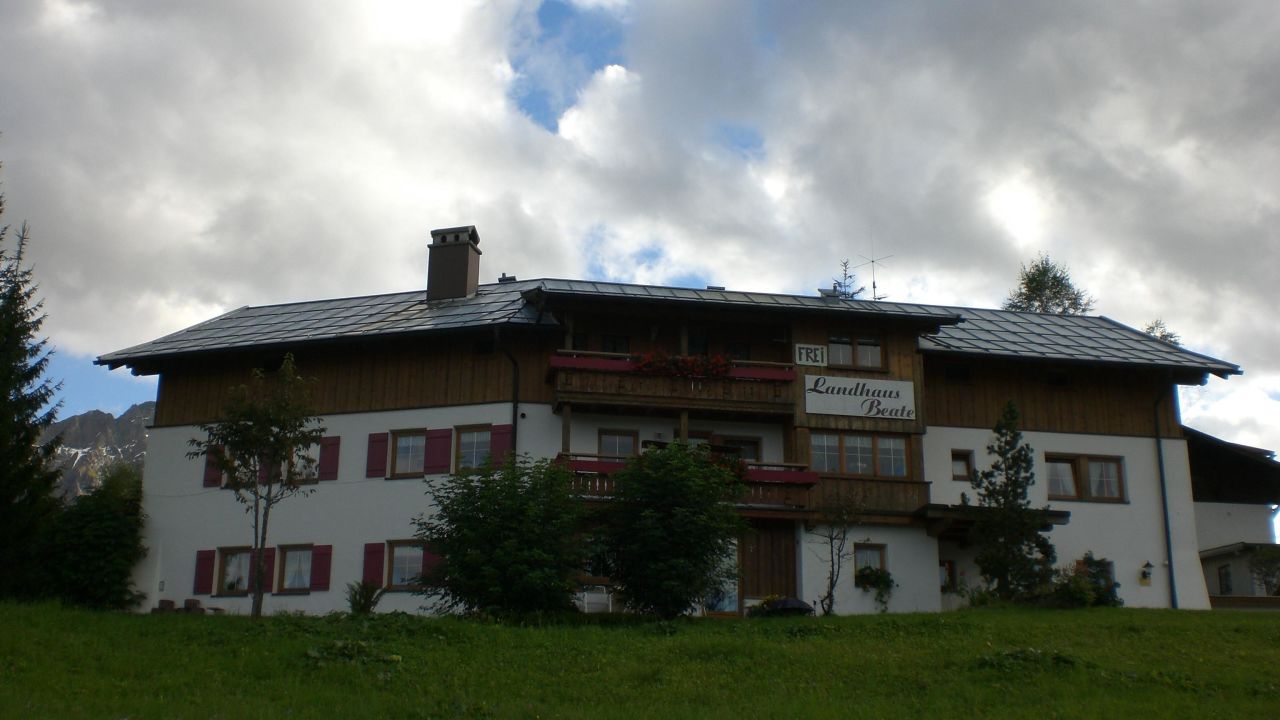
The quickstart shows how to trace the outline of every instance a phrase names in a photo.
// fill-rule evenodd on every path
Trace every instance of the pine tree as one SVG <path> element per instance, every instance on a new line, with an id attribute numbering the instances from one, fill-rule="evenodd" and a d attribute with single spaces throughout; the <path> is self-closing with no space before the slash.
<path id="1" fill-rule="evenodd" d="M 1094 299 L 1082 290 L 1075 287 L 1066 268 L 1053 263 L 1047 255 L 1040 255 L 1028 266 L 1022 266 L 1018 287 L 1012 291 L 1002 306 L 1006 310 L 1024 311 L 1065 315 L 1081 315 L 1089 313 L 1093 309 Z"/>
<path id="2" fill-rule="evenodd" d="M 45 378 L 51 352 L 46 339 L 39 336 L 44 317 L 30 268 L 24 265 L 29 232 L 25 222 L 17 232 L 13 250 L 6 245 L 9 226 L 0 226 L 0 406 L 0 505 L 0 592 L 0 597 L 32 596 L 39 593 L 42 585 L 35 579 L 40 570 L 38 539 L 61 507 L 53 492 L 60 475 L 49 462 L 61 441 L 57 437 L 40 445 L 39 439 L 44 429 L 54 422 L 60 403 L 51 402 L 60 385 Z M 0 194 L 0 216 L 5 208 Z"/>
<path id="3" fill-rule="evenodd" d="M 1018 427 L 1019 415 L 1014 404 L 1009 401 L 994 429 L 995 437 L 985 450 L 994 458 L 990 469 L 973 475 L 971 484 L 978 497 L 970 539 L 977 548 L 975 560 L 983 576 L 1001 599 L 1016 599 L 1025 597 L 1051 580 L 1056 554 L 1054 547 L 1040 530 L 1045 523 L 1044 511 L 1031 508 L 1027 492 L 1034 483 L 1034 450 L 1024 442 Z M 962 502 L 968 506 L 968 497 L 962 494 Z"/>

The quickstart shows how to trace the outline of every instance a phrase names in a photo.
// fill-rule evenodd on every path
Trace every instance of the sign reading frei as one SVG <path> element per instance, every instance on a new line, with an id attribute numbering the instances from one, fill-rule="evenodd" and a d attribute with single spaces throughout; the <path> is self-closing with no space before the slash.
<path id="1" fill-rule="evenodd" d="M 826 367 L 827 363 L 827 345 L 819 345 L 795 344 L 794 349 L 794 364 L 798 365 Z"/>
<path id="2" fill-rule="evenodd" d="M 916 416 L 913 383 L 904 381 L 889 381 L 815 375 L 805 375 L 805 400 L 806 412 L 810 413 L 891 419 L 915 420 Z"/>

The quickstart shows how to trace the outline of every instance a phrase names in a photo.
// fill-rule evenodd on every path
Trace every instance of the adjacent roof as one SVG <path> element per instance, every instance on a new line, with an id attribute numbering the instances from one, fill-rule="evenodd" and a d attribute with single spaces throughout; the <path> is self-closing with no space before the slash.
<path id="1" fill-rule="evenodd" d="M 188 354 L 220 350 L 403 335 L 499 325 L 555 324 L 553 318 L 539 311 L 548 299 L 606 299 L 672 305 L 833 313 L 906 322 L 936 333 L 921 338 L 920 349 L 931 353 L 1125 364 L 1228 375 L 1240 373 L 1238 366 L 1179 348 L 1104 317 L 1070 316 L 809 296 L 680 288 L 578 280 L 542 279 L 481 285 L 473 297 L 428 302 L 424 291 L 242 308 L 150 342 L 103 355 L 96 362 L 113 368 Z"/>

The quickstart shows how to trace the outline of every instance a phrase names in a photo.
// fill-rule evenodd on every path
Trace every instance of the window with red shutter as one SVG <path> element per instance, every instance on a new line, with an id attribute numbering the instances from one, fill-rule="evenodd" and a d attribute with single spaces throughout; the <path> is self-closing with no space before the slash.
<path id="1" fill-rule="evenodd" d="M 329 591 L 330 582 L 332 555 L 332 545 L 317 545 L 312 547 L 311 564 L 311 579 L 310 590 L 315 591 Z"/>
<path id="2" fill-rule="evenodd" d="M 385 578 L 384 570 L 385 552 L 385 542 L 365 543 L 362 581 L 377 587 L 383 587 Z"/>
<path id="3" fill-rule="evenodd" d="M 197 550 L 193 588 L 192 592 L 196 595 L 210 595 L 213 591 L 216 550 Z"/>
<path id="4" fill-rule="evenodd" d="M 210 448 L 205 456 L 205 461 L 203 477 L 203 487 L 222 487 L 223 475 L 219 461 L 220 449 L 214 449 Z"/>
<path id="5" fill-rule="evenodd" d="M 317 480 L 322 481 L 332 481 L 337 480 L 338 476 L 340 445 L 341 438 L 337 436 L 321 438 L 317 471 Z"/>
<path id="6" fill-rule="evenodd" d="M 366 478 L 387 477 L 388 433 L 383 433 L 373 433 L 368 436 L 368 447 L 366 465 Z"/>
<path id="7" fill-rule="evenodd" d="M 507 456 L 513 451 L 512 445 L 513 425 L 492 425 L 490 432 L 490 452 L 493 465 L 501 465 L 507 460 Z"/>
<path id="8" fill-rule="evenodd" d="M 442 429 L 440 430 L 430 430 L 426 431 L 425 474 L 436 474 L 449 473 L 451 468 L 452 450 L 452 429 Z"/>

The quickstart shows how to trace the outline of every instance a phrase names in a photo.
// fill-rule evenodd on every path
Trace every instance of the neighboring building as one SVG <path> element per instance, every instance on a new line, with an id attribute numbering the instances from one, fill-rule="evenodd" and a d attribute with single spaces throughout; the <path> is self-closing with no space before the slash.
<path id="1" fill-rule="evenodd" d="M 1178 418 L 1175 386 L 1240 373 L 1237 366 L 1177 348 L 1102 317 L 1076 317 L 802 296 L 546 279 L 479 284 L 479 238 L 472 226 L 433 231 L 426 291 L 242 309 L 148 343 L 102 356 L 97 363 L 160 376 L 145 482 L 148 556 L 135 575 L 149 602 L 201 597 L 206 603 L 245 613 L 248 524 L 242 509 L 186 450 L 200 423 L 216 419 L 231 386 L 292 351 L 302 372 L 318 379 L 317 405 L 329 436 L 320 448 L 320 480 L 313 495 L 284 502 L 272 513 L 273 572 L 267 608 L 323 612 L 345 608 L 344 585 L 363 578 L 397 590 L 434 559 L 412 542 L 411 517 L 430 510 L 422 481 L 512 450 L 543 457 L 561 456 L 575 469 L 584 498 L 608 502 L 611 473 L 648 441 L 708 442 L 749 462 L 740 508 L 752 528 L 738 545 L 741 579 L 722 609 L 735 612 L 769 594 L 817 600 L 826 576 L 825 552 L 814 532 L 832 496 L 853 493 L 861 500 L 865 522 L 854 530 L 857 563 L 884 565 L 898 583 L 889 603 L 892 611 L 936 611 L 955 603 L 950 588 L 979 580 L 959 503 L 969 470 L 988 466 L 984 448 L 1005 401 L 1016 401 L 1038 466 L 1031 502 L 1054 508 L 1051 538 L 1064 565 L 1090 551 L 1112 561 L 1127 606 L 1207 608 L 1209 604 L 1200 572 L 1186 440 Z M 872 595 L 853 588 L 851 566 L 842 580 L 835 608 L 842 613 L 875 611 Z M 380 609 L 416 611 L 423 599 L 408 593 L 390 593 Z"/>
<path id="2" fill-rule="evenodd" d="M 1199 548 L 1205 583 L 1214 607 L 1280 607 L 1280 597 L 1264 598 L 1267 590 L 1253 577 L 1250 562 L 1256 552 L 1264 548 L 1280 548 L 1274 541 L 1275 506 L 1280 503 L 1280 463 L 1276 462 L 1272 451 L 1231 443 L 1184 426 L 1188 447 Z"/>

